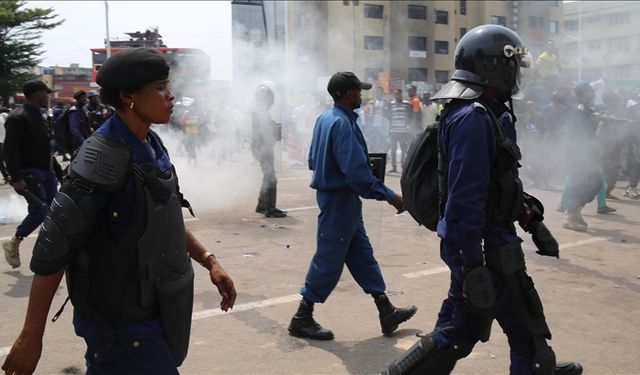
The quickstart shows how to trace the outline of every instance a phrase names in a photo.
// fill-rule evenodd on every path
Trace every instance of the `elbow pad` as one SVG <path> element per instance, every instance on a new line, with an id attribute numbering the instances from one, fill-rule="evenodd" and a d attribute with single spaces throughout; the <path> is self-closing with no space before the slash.
<path id="1" fill-rule="evenodd" d="M 50 274 L 55 272 L 66 265 L 71 255 L 71 249 L 77 248 L 88 236 L 96 217 L 96 209 L 94 201 L 90 195 L 84 194 L 73 194 L 78 191 L 72 184 L 65 184 L 64 188 L 59 191 L 55 197 L 40 229 L 33 251 L 30 267 L 35 274 Z M 77 197 L 74 201 L 73 196 Z"/>

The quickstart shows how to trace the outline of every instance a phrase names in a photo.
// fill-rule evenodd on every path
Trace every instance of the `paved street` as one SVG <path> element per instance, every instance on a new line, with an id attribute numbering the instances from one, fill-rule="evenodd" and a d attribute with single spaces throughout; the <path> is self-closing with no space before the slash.
<path id="1" fill-rule="evenodd" d="M 180 155 L 174 155 L 185 196 L 192 201 L 198 218 L 187 220 L 187 226 L 215 254 L 234 280 L 239 294 L 233 312 L 223 313 L 216 308 L 220 300 L 204 269 L 196 264 L 196 290 L 190 352 L 180 372 L 187 374 L 375 374 L 417 340 L 416 334 L 430 332 L 448 285 L 448 274 L 439 256 L 437 237 L 415 223 L 408 214 L 396 215 L 392 207 L 383 202 L 368 201 L 364 203 L 365 224 L 383 273 L 392 302 L 397 305 L 416 304 L 419 309 L 415 317 L 406 323 L 391 337 L 381 336 L 376 308 L 371 298 L 363 293 L 346 269 L 338 286 L 327 302 L 316 307 L 315 319 L 335 333 L 335 341 L 317 342 L 289 337 L 286 329 L 299 301 L 298 293 L 314 250 L 317 210 L 313 191 L 308 186 L 310 173 L 303 169 L 284 168 L 279 173 L 279 207 L 289 211 L 289 217 L 282 219 L 266 219 L 254 211 L 261 177 L 257 166 L 249 161 L 248 151 L 220 164 L 201 156 L 198 168 L 188 165 Z M 528 238 L 524 243 L 528 266 L 545 306 L 545 312 L 554 337 L 551 343 L 559 360 L 576 360 L 583 363 L 586 374 L 637 374 L 640 325 L 640 201 L 622 200 L 608 203 L 619 211 L 613 215 L 597 215 L 594 202 L 582 211 L 591 228 L 585 234 L 562 229 L 563 215 L 554 211 L 559 201 L 559 191 L 530 191 L 546 204 L 548 225 L 561 243 L 561 259 L 542 257 L 534 253 L 533 243 Z M 27 305 L 31 276 L 28 264 L 35 233 L 22 244 L 22 268 L 15 270 L 0 260 L 0 361 L 5 357 L 22 324 Z M 38 374 L 77 373 L 84 370 L 84 343 L 74 335 L 71 323 L 72 310 L 69 305 L 57 323 L 48 324 Z M 456 367 L 455 374 L 504 374 L 508 372 L 508 346 L 499 326 L 495 323 L 490 342 L 477 345 L 473 353 Z M 6 184 L 0 187 L 0 215 L 21 216 L 26 207 Z M 68 294 L 62 285 L 54 300 L 50 314 L 55 313 Z M 5 239 L 13 234 L 15 223 L 0 225 L 0 237 Z M 399 192 L 399 175 L 390 175 L 387 183 Z M 623 196 L 621 182 L 613 195 Z"/>

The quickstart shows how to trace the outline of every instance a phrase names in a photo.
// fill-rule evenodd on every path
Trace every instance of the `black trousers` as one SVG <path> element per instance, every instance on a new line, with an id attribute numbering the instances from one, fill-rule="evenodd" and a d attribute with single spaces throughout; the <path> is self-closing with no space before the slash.
<path id="1" fill-rule="evenodd" d="M 0 172 L 5 181 L 9 181 L 9 176 L 5 165 L 4 158 L 3 144 L 4 143 L 0 142 Z"/>

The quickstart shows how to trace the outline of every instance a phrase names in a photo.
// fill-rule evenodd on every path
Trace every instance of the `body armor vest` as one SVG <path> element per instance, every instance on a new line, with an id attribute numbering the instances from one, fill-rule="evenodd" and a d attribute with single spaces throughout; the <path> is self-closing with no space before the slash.
<path id="1" fill-rule="evenodd" d="M 508 228 L 515 234 L 515 227 L 514 223 L 520 216 L 523 208 L 524 194 L 522 183 L 514 172 L 518 169 L 521 156 L 520 149 L 514 141 L 506 136 L 501 122 L 488 105 L 477 99 L 474 105 L 484 108 L 491 119 L 496 137 L 496 152 L 491 165 L 490 178 L 488 188 L 488 197 L 485 208 L 487 225 L 496 225 Z M 440 197 L 440 216 L 443 217 L 448 193 L 448 163 L 439 146 L 438 172 Z M 441 116 L 443 120 L 448 112 L 468 102 L 462 101 L 449 104 L 450 107 L 445 109 L 446 113 Z"/>
<path id="2" fill-rule="evenodd" d="M 194 273 L 186 247 L 185 231 L 178 188 L 177 177 L 173 168 L 165 174 L 152 164 L 131 165 L 134 175 L 134 206 L 131 219 L 126 230 L 115 240 L 108 236 L 104 227 L 96 227 L 87 242 L 86 248 L 79 250 L 70 265 L 67 280 L 71 300 L 77 309 L 93 318 L 102 329 L 108 344 L 115 336 L 110 324 L 117 323 L 129 324 L 156 319 L 162 320 L 163 332 L 178 366 L 185 359 L 188 347 L 193 299 Z"/>

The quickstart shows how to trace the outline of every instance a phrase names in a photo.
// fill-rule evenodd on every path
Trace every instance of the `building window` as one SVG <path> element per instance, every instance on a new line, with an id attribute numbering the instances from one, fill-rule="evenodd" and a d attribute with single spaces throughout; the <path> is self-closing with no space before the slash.
<path id="1" fill-rule="evenodd" d="M 304 26 L 309 25 L 310 21 L 310 16 L 308 12 L 302 12 L 298 14 L 297 21 L 297 26 Z"/>
<path id="2" fill-rule="evenodd" d="M 413 82 L 426 82 L 427 80 L 427 68 L 409 68 L 408 71 L 408 81 Z"/>
<path id="3" fill-rule="evenodd" d="M 621 24 L 630 22 L 630 14 L 628 13 L 615 13 L 617 14 L 612 14 L 608 16 L 609 20 L 609 25 Z"/>
<path id="4" fill-rule="evenodd" d="M 467 4 L 466 0 L 460 0 L 459 7 L 460 15 L 466 15 L 467 8 Z"/>
<path id="5" fill-rule="evenodd" d="M 435 78 L 437 83 L 447 83 L 449 80 L 449 71 L 440 70 L 436 70 L 435 73 Z"/>
<path id="6" fill-rule="evenodd" d="M 383 72 L 383 68 L 365 68 L 364 71 L 364 75 L 365 81 L 370 82 L 374 82 L 378 80 L 379 78 L 379 74 Z"/>
<path id="7" fill-rule="evenodd" d="M 448 12 L 446 11 L 442 11 L 436 10 L 436 19 L 435 23 L 438 24 L 448 24 Z"/>
<path id="8" fill-rule="evenodd" d="M 578 30 L 579 26 L 579 24 L 578 20 L 565 20 L 564 22 L 564 26 L 565 30 Z"/>
<path id="9" fill-rule="evenodd" d="M 554 7 L 559 7 L 560 3 L 560 0 L 551 0 L 550 3 L 551 3 L 550 5 Z"/>
<path id="10" fill-rule="evenodd" d="M 364 39 L 364 48 L 367 50 L 382 50 L 384 47 L 384 39 L 383 37 L 375 36 L 365 36 Z"/>
<path id="11" fill-rule="evenodd" d="M 536 29 L 543 30 L 544 28 L 544 17 L 536 16 L 529 16 L 529 27 L 532 29 Z"/>
<path id="12" fill-rule="evenodd" d="M 467 30 L 467 28 L 460 28 L 459 31 L 459 38 L 461 38 L 466 34 Z"/>
<path id="13" fill-rule="evenodd" d="M 558 21 L 549 21 L 549 32 L 552 33 L 558 33 L 558 25 L 559 27 Z"/>
<path id="14" fill-rule="evenodd" d="M 427 7 L 425 6 L 415 5 L 410 5 L 412 4 L 408 5 L 408 19 L 426 20 L 427 18 Z"/>
<path id="15" fill-rule="evenodd" d="M 595 51 L 600 50 L 601 46 L 600 41 L 591 41 L 593 42 L 589 42 L 588 45 L 589 50 Z"/>
<path id="16" fill-rule="evenodd" d="M 506 16 L 498 16 L 492 15 L 491 18 L 491 23 L 497 25 L 505 26 L 506 28 L 506 23 L 507 21 Z"/>
<path id="17" fill-rule="evenodd" d="M 607 54 L 614 55 L 624 54 L 628 52 L 629 48 L 629 37 L 618 37 L 608 40 L 607 50 Z"/>
<path id="18" fill-rule="evenodd" d="M 414 58 L 427 58 L 427 38 L 418 36 L 409 36 L 408 41 L 409 57 Z"/>
<path id="19" fill-rule="evenodd" d="M 384 7 L 383 5 L 365 4 L 364 5 L 364 14 L 365 18 L 383 19 L 383 13 Z"/>
<path id="20" fill-rule="evenodd" d="M 420 51 L 426 51 L 427 47 L 427 39 L 426 37 L 414 36 L 409 36 L 408 39 L 408 46 L 409 50 Z"/>
<path id="21" fill-rule="evenodd" d="M 435 41 L 435 53 L 438 54 L 448 54 L 448 41 Z"/>

